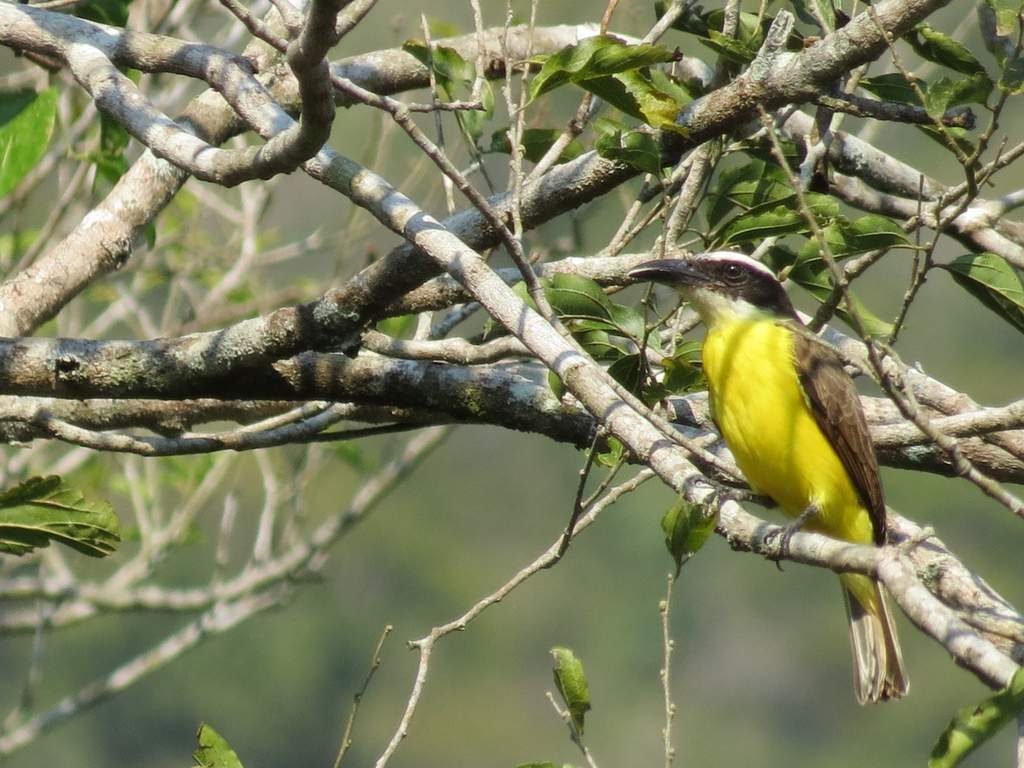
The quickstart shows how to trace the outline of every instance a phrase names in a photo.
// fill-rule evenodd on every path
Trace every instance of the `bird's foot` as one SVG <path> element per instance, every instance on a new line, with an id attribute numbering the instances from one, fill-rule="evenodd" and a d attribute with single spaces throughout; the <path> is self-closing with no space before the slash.
<path id="1" fill-rule="evenodd" d="M 820 510 L 816 504 L 811 504 L 794 520 L 777 531 L 773 531 L 766 539 L 766 544 L 776 537 L 779 538 L 777 551 L 768 558 L 774 560 L 778 569 L 782 571 L 781 560 L 789 558 L 791 540 L 794 534 L 800 531 L 813 519 L 819 514 Z"/>

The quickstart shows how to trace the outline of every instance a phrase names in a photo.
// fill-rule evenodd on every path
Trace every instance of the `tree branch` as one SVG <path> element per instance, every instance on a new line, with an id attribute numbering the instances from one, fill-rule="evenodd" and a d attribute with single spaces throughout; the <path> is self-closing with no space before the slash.
<path id="1" fill-rule="evenodd" d="M 0 335 L 15 336 L 27 334 L 54 315 L 95 279 L 122 268 L 144 237 L 145 231 L 188 179 L 187 173 L 145 151 L 103 200 L 71 233 L 25 270 L 0 285 Z M 401 50 L 385 50 L 350 58 L 331 66 L 332 75 L 343 76 L 379 93 L 393 93 L 427 85 L 427 69 L 411 55 Z M 239 117 L 216 91 L 208 91 L 192 101 L 180 120 L 198 137 L 214 147 L 246 128 Z M 268 83 L 274 99 L 288 112 L 297 109 L 300 103 L 298 84 L 287 68 L 275 67 L 276 53 L 258 42 L 247 46 L 242 58 L 252 61 L 255 69 L 268 73 L 257 78 Z M 592 33 L 590 25 L 548 27 L 529 36 L 524 28 L 514 28 L 508 38 L 514 56 L 524 58 L 531 43 L 535 52 L 553 51 L 576 41 L 583 34 Z M 114 29 L 116 46 L 109 53 L 116 64 L 146 69 L 145 47 L 122 43 L 135 35 Z M 503 30 L 488 30 L 482 37 L 489 59 L 500 58 Z M 479 45 L 476 34 L 440 41 L 467 55 Z M 590 195 L 584 187 L 597 179 L 593 173 L 590 177 L 573 179 L 583 195 L 576 204 L 603 193 L 608 187 L 599 183 Z M 5 26 L 0 32 L 0 43 L 6 43 Z M 498 76 L 502 72 L 489 69 L 488 76 Z M 23 7 L 3 4 L 0 10 Z"/>

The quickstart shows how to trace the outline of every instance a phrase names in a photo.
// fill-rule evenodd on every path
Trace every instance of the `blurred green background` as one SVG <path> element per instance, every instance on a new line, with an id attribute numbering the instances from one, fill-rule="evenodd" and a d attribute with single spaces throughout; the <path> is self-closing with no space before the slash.
<path id="1" fill-rule="evenodd" d="M 188 765 L 198 722 L 209 721 L 231 742 L 246 766 L 330 766 L 352 701 L 384 624 L 395 625 L 380 669 L 360 710 L 349 766 L 371 765 L 395 729 L 411 687 L 417 658 L 404 642 L 424 635 L 503 583 L 553 541 L 567 521 L 583 454 L 537 437 L 463 426 L 368 518 L 337 544 L 321 581 L 297 585 L 290 603 L 220 635 L 114 698 L 64 724 L 9 760 L 12 768 L 137 764 L 155 768 Z M 849 652 L 839 590 L 832 574 L 734 553 L 717 537 L 683 569 L 672 603 L 676 765 L 871 766 L 921 765 L 954 710 L 985 696 L 985 689 L 903 619 L 898 619 L 912 686 L 905 701 L 866 708 L 856 706 L 850 685 Z M 440 641 L 418 714 L 391 765 L 427 767 L 458 765 L 510 766 L 533 760 L 583 763 L 544 694 L 553 689 L 549 648 L 569 645 L 586 665 L 593 703 L 585 735 L 599 766 L 662 764 L 661 632 L 658 611 L 670 565 L 658 521 L 673 499 L 665 487 L 651 483 L 604 514 L 557 567 L 540 574 L 461 633 Z M 1021 397 L 1024 378 L 1020 336 L 938 274 L 923 289 L 899 346 L 904 359 L 988 405 Z M 1023 605 L 1019 522 L 966 482 L 886 470 L 888 503 L 921 524 L 931 524 L 951 548 L 1014 604 Z M 38 701 L 41 709 L 155 643 L 188 619 L 172 616 L 127 614 L 102 618 L 50 636 Z M 305 263 L 310 297 L 334 277 L 356 271 L 371 250 L 381 252 L 397 242 L 344 202 L 298 174 L 279 181 L 265 228 L 283 241 L 337 221 L 353 229 L 335 253 Z M 334 145 L 359 158 L 386 147 L 375 167 L 419 201 L 442 213 L 440 185 L 394 129 L 362 109 L 340 112 Z M 419 34 L 418 10 L 467 31 L 470 13 L 463 4 L 432 2 L 413 9 L 382 2 L 338 55 L 392 45 Z M 574 236 L 573 248 L 584 252 L 606 244 L 635 185 L 529 236 L 533 247 L 552 247 Z M 882 317 L 895 315 L 909 274 L 909 258 L 896 252 L 858 284 L 858 292 Z M 877 141 L 943 181 L 959 180 L 937 146 L 908 126 L 879 130 Z M 195 538 L 157 573 L 163 583 L 187 584 L 208 573 L 219 498 Z M 337 461 L 304 492 L 305 510 L 311 521 L 337 509 L 358 486 L 359 472 Z M 15 705 L 31 650 L 31 637 L 6 637 L 0 642 L 1 706 Z M 224 482 L 238 496 L 243 519 L 252 524 L 261 503 L 255 462 L 245 456 Z M 539 8 L 539 24 L 595 21 L 601 6 L 546 0 Z M 653 21 L 651 3 L 622 2 L 611 29 L 641 35 Z M 1009 728 L 971 760 L 971 766 L 1005 765 L 1013 758 L 1014 736 Z M 82 475 L 117 498 L 123 492 L 114 460 L 100 457 Z M 566 93 L 537 108 L 537 124 L 562 125 L 579 96 Z M 363 449 L 369 461 L 393 455 L 401 438 L 378 438 Z M 935 17 L 933 25 L 951 32 L 964 20 L 962 3 Z M 505 3 L 483 2 L 486 23 L 502 23 Z M 298 449 L 279 449 L 270 458 L 280 468 L 298 462 Z M 173 471 L 202 470 L 208 458 L 174 460 Z M 992 194 L 1020 183 L 1021 173 L 1010 170 Z M 692 38 L 670 32 L 665 45 L 692 45 Z M 943 259 L 963 251 L 946 241 L 937 252 Z M 269 268 L 258 276 L 268 285 L 282 276 Z M 199 234 L 212 247 L 220 235 L 213 229 Z M 1020 126 L 1019 105 L 1002 122 Z M 974 44 L 973 8 L 964 34 Z M 236 534 L 245 548 L 245 524 Z"/>

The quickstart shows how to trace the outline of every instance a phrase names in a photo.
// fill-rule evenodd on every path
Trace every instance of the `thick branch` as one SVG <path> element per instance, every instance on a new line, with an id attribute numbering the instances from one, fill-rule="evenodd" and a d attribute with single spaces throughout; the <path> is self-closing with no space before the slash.
<path id="1" fill-rule="evenodd" d="M 187 173 L 146 151 L 120 179 L 111 192 L 74 230 L 35 263 L 0 286 L 0 335 L 23 336 L 50 318 L 95 279 L 123 267 L 149 226 L 187 180 Z M 405 51 L 387 50 L 346 59 L 332 67 L 332 72 L 379 92 L 390 93 L 428 86 L 427 69 Z M 209 145 L 217 145 L 245 129 L 244 123 L 216 91 L 208 91 L 191 102 L 180 121 Z M 510 56 L 523 59 L 532 53 L 556 50 L 591 32 L 591 27 L 557 26 L 534 33 L 521 26 L 508 31 Z M 286 67 L 274 67 L 273 55 L 260 42 L 248 46 L 243 57 L 254 61 L 274 98 L 285 110 L 295 110 L 300 104 L 298 84 Z M 155 66 L 144 54 L 152 48 L 132 41 L 151 42 L 150 37 L 136 38 L 115 29 L 110 54 L 116 64 L 146 69 Z M 608 190 L 597 173 L 555 180 L 579 192 L 576 205 Z M 477 44 L 476 34 L 438 42 L 454 47 L 472 61 Z M 504 30 L 489 31 L 482 37 L 488 52 L 500 60 Z M 159 59 L 161 64 L 196 67 L 191 54 L 181 54 L 184 64 L 169 56 Z M 598 180 L 595 190 L 588 193 L 587 185 Z M 0 42 L 6 42 L 4 31 L 0 31 Z M 0 11 L 17 6 L 2 4 Z M 499 75 L 501 71 L 488 71 L 489 76 Z"/>
<path id="2" fill-rule="evenodd" d="M 921 584 L 910 558 L 899 545 L 879 548 L 851 544 L 815 534 L 800 533 L 793 536 L 789 554 L 794 561 L 842 572 L 850 571 L 875 575 L 881 580 L 910 619 L 927 634 L 942 644 L 958 663 L 972 671 L 993 688 L 1005 687 L 1018 669 L 1018 665 L 994 643 L 1007 648 L 1004 637 L 990 639 L 982 636 Z M 766 523 L 737 506 L 722 507 L 719 530 L 735 549 L 754 552 L 774 560 L 779 554 L 780 528 Z M 1020 643 L 1013 643 L 1013 653 L 1020 655 Z"/>
<path id="3" fill-rule="evenodd" d="M 925 225 L 935 228 L 937 221 L 932 207 L 925 205 L 922 211 L 917 200 L 919 193 L 928 201 L 935 200 L 951 190 L 921 171 L 853 136 L 842 132 L 835 132 L 828 148 L 829 163 L 836 169 L 863 182 L 840 175 L 835 175 L 833 191 L 850 204 L 861 209 L 909 220 L 923 213 Z M 946 225 L 945 231 L 973 250 L 995 252 L 1018 266 L 1024 266 L 1024 232 L 1020 231 L 1020 225 L 1004 218 L 1005 211 L 1000 202 L 978 199 Z M 814 129 L 813 118 L 799 111 L 793 111 L 779 128 L 781 134 L 802 148 Z M 939 218 L 944 218 L 952 209 L 939 213 Z"/>
<path id="4" fill-rule="evenodd" d="M 306 41 L 303 56 L 292 56 L 292 69 L 299 82 L 300 96 L 313 108 L 295 125 L 252 74 L 250 61 L 211 46 L 187 43 L 163 36 L 136 33 L 22 5 L 0 5 L 0 25 L 7 24 L 0 40 L 14 48 L 48 54 L 65 63 L 81 86 L 93 97 L 99 108 L 116 118 L 129 132 L 155 153 L 202 179 L 229 185 L 256 178 L 269 178 L 278 173 L 289 172 L 318 151 L 329 135 L 334 112 L 327 64 L 321 60 L 331 42 L 331 36 L 316 36 L 317 47 Z M 188 75 L 205 80 L 248 120 L 277 126 L 274 136 L 263 146 L 240 149 L 220 149 L 182 127 L 155 108 L 114 64 Z M 330 13 L 316 11 L 323 3 L 314 3 L 311 23 Z M 317 53 L 320 58 L 311 65 L 306 59 Z"/>
<path id="5" fill-rule="evenodd" d="M 844 27 L 826 36 L 802 52 L 764 51 L 748 70 L 721 88 L 693 102 L 676 121 L 687 129 L 687 141 L 692 147 L 722 133 L 724 123 L 733 128 L 755 116 L 759 107 L 771 110 L 787 104 L 797 104 L 814 101 L 820 93 L 832 90 L 834 82 L 854 68 L 877 58 L 888 48 L 884 32 L 898 38 L 948 0 L 888 0 L 872 6 L 872 13 L 861 12 Z"/>
<path id="6" fill-rule="evenodd" d="M 246 450 L 289 441 L 287 433 L 242 432 L 188 433 L 196 424 L 227 420 L 248 424 L 294 407 L 294 401 L 352 402 L 344 418 L 351 421 L 416 425 L 453 421 L 486 424 L 542 434 L 556 441 L 586 446 L 597 424 L 575 403 L 557 401 L 537 366 L 479 365 L 468 367 L 418 360 L 395 360 L 365 353 L 354 360 L 341 356 L 306 355 L 274 365 L 265 376 L 257 374 L 232 384 L 231 400 L 190 400 L 178 401 L 67 399 L 0 396 L 0 436 L 9 441 L 55 438 L 100 449 L 154 455 L 173 455 L 224 450 Z M 956 472 L 942 452 L 922 443 L 921 433 L 902 420 L 885 398 L 862 398 L 883 464 L 953 476 Z M 982 409 L 935 420 L 935 426 L 961 437 L 1014 428 L 1021 423 L 1021 402 L 1001 409 Z M 1001 480 L 1024 481 L 1024 462 L 979 439 L 965 439 L 962 447 L 971 460 Z M 691 437 L 705 437 L 713 429 L 703 394 L 670 399 L 670 418 Z M 107 430 L 146 428 L 160 437 L 119 436 Z M 264 400 L 270 391 L 287 400 Z M 714 450 L 731 462 L 719 444 Z M 71 424 L 81 432 L 60 427 Z"/>

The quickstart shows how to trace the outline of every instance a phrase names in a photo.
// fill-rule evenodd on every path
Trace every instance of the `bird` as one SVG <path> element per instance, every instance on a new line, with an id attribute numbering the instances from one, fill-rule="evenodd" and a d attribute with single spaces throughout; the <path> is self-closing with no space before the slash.
<path id="1" fill-rule="evenodd" d="M 854 383 L 836 351 L 804 327 L 782 283 L 766 265 L 742 253 L 715 251 L 686 258 L 665 258 L 644 262 L 628 272 L 631 278 L 674 287 L 698 314 L 707 330 L 701 353 L 713 420 L 752 489 L 771 498 L 800 527 L 849 542 L 882 545 L 886 542 L 886 509 L 877 460 Z M 840 577 L 849 625 L 855 697 L 862 704 L 901 698 L 910 688 L 891 611 L 879 581 L 867 575 L 844 573 Z"/>

